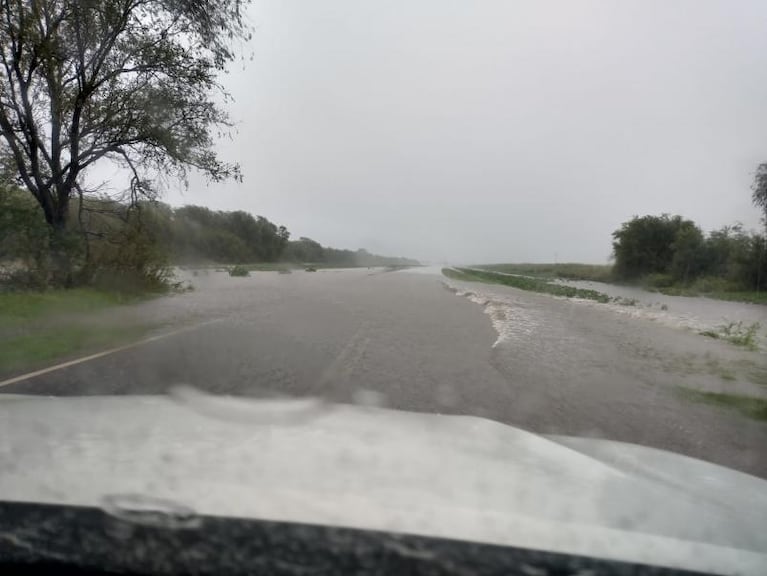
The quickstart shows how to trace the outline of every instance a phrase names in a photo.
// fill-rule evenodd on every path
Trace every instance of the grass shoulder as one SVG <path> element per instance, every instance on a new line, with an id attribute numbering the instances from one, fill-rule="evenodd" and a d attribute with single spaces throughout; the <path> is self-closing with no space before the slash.
<path id="1" fill-rule="evenodd" d="M 752 291 L 732 290 L 734 291 L 720 290 L 709 291 L 697 289 L 693 286 L 672 286 L 657 288 L 650 286 L 646 288 L 667 295 L 676 296 L 699 297 L 703 297 L 720 300 L 765 305 L 767 305 L 767 291 Z"/>
<path id="2" fill-rule="evenodd" d="M 63 360 L 133 341 L 145 334 L 152 326 L 135 319 L 126 320 L 125 315 L 112 315 L 111 311 L 119 307 L 139 302 L 158 295 L 156 292 L 146 293 L 128 293 L 87 288 L 65 289 L 51 289 L 37 292 L 25 291 L 0 292 L 0 376 L 9 376 L 22 371 L 36 369 Z"/>
<path id="3" fill-rule="evenodd" d="M 612 265 L 597 265 L 577 263 L 505 263 L 471 266 L 473 268 L 518 275 L 550 279 L 558 279 L 608 282 L 612 281 Z"/>
<path id="4" fill-rule="evenodd" d="M 46 316 L 68 314 L 80 314 L 95 311 L 114 306 L 138 302 L 155 294 L 142 294 L 111 291 L 83 287 L 71 289 L 52 289 L 41 291 L 14 291 L 0 292 L 0 327 L 9 322 L 30 320 Z"/>
<path id="5" fill-rule="evenodd" d="M 738 394 L 700 391 L 685 387 L 677 387 L 677 393 L 682 397 L 697 402 L 728 409 L 736 411 L 742 415 L 755 420 L 767 421 L 767 399 Z"/>
<path id="6" fill-rule="evenodd" d="M 704 297 L 721 300 L 767 305 L 767 291 L 744 290 L 723 278 L 704 276 L 689 282 L 682 282 L 668 274 L 655 273 L 632 279 L 623 279 L 616 277 L 613 266 L 607 265 L 598 265 L 578 263 L 502 263 L 470 266 L 470 268 L 550 280 L 559 279 L 564 280 L 601 282 L 635 287 L 672 296 Z"/>

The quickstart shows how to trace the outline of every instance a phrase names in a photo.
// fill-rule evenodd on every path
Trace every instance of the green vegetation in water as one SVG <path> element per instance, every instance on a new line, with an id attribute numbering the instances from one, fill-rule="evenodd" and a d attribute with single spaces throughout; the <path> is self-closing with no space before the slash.
<path id="1" fill-rule="evenodd" d="M 761 369 L 753 369 L 749 374 L 749 380 L 754 383 L 763 386 L 767 386 L 767 370 Z"/>
<path id="2" fill-rule="evenodd" d="M 251 272 L 267 272 L 297 269 L 297 265 L 285 262 L 254 262 L 256 263 L 238 264 L 201 264 L 178 266 L 182 270 L 190 270 L 194 276 L 198 276 L 200 272 L 208 271 L 212 270 L 218 272 L 228 272 L 233 267 L 243 268 Z"/>
<path id="3" fill-rule="evenodd" d="M 721 325 L 715 330 L 707 330 L 700 332 L 701 335 L 716 339 L 720 339 L 725 340 L 735 345 L 744 347 L 750 350 L 756 350 L 758 347 L 756 340 L 758 331 L 761 327 L 760 322 L 755 322 L 749 325 L 744 325 L 743 321 L 731 322 L 725 325 Z"/>
<path id="4" fill-rule="evenodd" d="M 540 264 L 526 263 L 503 263 L 501 264 L 494 264 L 471 266 L 474 268 L 497 272 L 542 278 L 554 279 L 558 278 L 570 280 L 580 280 L 610 282 L 612 275 L 612 266 L 606 265 L 596 265 L 577 263 L 544 263 Z"/>
<path id="5" fill-rule="evenodd" d="M 543 279 L 523 276 L 515 276 L 500 274 L 488 271 L 462 268 L 443 268 L 442 272 L 446 277 L 457 280 L 472 281 L 505 285 L 528 291 L 544 293 L 565 297 L 590 299 L 599 302 L 606 303 L 610 300 L 608 296 L 594 290 L 581 289 L 553 283 Z"/>
<path id="6" fill-rule="evenodd" d="M 618 296 L 612 298 L 611 301 L 616 304 L 623 306 L 636 306 L 640 303 L 637 299 L 625 297 Z"/>
<path id="7" fill-rule="evenodd" d="M 246 277 L 250 276 L 250 270 L 245 266 L 238 265 L 230 268 L 228 272 L 231 277 Z"/>
<path id="8" fill-rule="evenodd" d="M 254 263 L 245 265 L 243 266 L 252 272 L 257 271 L 276 271 L 281 272 L 286 270 L 290 270 L 297 267 L 293 264 L 281 262 L 264 262 L 262 263 Z"/>
<path id="9" fill-rule="evenodd" d="M 678 387 L 678 393 L 682 396 L 694 401 L 735 410 L 747 417 L 758 420 L 767 421 L 767 399 L 735 394 L 700 391 L 685 387 Z"/>

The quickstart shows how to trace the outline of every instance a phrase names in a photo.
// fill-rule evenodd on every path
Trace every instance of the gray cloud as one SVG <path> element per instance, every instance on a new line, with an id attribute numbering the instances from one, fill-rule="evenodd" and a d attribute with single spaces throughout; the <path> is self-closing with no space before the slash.
<path id="1" fill-rule="evenodd" d="M 338 247 L 359 248 L 432 260 L 471 261 L 549 261 L 553 259 L 604 262 L 610 254 L 610 232 L 633 214 L 679 212 L 709 229 L 738 220 L 757 227 L 759 215 L 750 204 L 750 177 L 758 161 L 767 161 L 767 6 L 764 2 L 640 1 L 549 2 L 470 1 L 368 2 L 355 1 L 291 2 L 273 0 L 255 3 L 249 13 L 255 28 L 251 60 L 224 79 L 236 102 L 230 107 L 239 129 L 233 140 L 220 142 L 221 155 L 243 164 L 245 183 L 209 186 L 196 178 L 187 192 L 171 191 L 167 197 L 172 204 L 197 203 L 220 209 L 246 209 L 288 226 L 291 231 Z"/>

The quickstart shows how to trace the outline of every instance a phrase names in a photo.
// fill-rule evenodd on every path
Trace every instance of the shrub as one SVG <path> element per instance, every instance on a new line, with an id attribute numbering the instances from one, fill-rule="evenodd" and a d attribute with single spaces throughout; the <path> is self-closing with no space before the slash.
<path id="1" fill-rule="evenodd" d="M 246 277 L 250 276 L 250 272 L 247 267 L 240 265 L 236 265 L 229 269 L 229 275 L 232 277 Z"/>
<path id="2" fill-rule="evenodd" d="M 724 278 L 714 277 L 703 277 L 696 280 L 691 286 L 691 290 L 695 292 L 705 293 L 718 292 L 725 292 L 730 290 L 733 288 L 731 283 Z"/>
<path id="3" fill-rule="evenodd" d="M 644 278 L 644 282 L 648 288 L 665 288 L 670 287 L 674 284 L 674 280 L 670 274 L 654 273 L 648 275 Z"/>

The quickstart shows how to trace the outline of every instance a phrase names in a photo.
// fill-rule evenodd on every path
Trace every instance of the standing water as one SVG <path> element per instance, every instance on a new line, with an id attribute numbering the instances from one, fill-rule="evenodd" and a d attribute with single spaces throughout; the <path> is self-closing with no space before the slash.
<path id="1" fill-rule="evenodd" d="M 728 329 L 743 333 L 756 324 L 755 342 L 762 348 L 767 347 L 767 306 L 763 305 L 718 300 L 702 297 L 671 296 L 649 291 L 639 288 L 589 281 L 572 281 L 558 280 L 561 284 L 578 288 L 591 289 L 605 294 L 616 300 L 607 305 L 619 312 L 637 317 L 647 318 L 669 326 L 685 328 L 698 332 L 711 332 L 722 334 Z"/>

